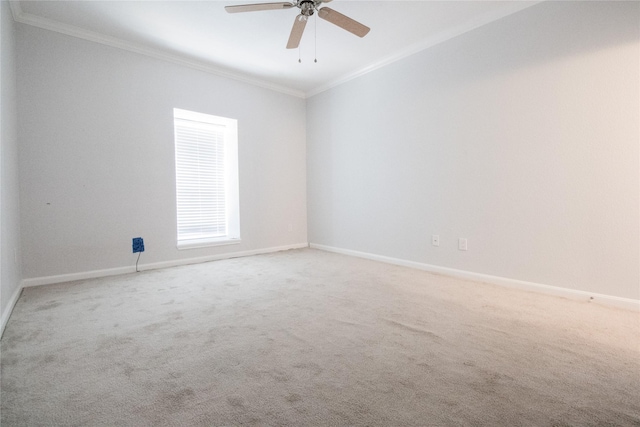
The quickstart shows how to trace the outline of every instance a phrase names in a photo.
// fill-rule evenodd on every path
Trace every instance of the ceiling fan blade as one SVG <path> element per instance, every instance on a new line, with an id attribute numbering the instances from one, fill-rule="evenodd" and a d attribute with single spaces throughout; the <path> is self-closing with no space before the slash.
<path id="1" fill-rule="evenodd" d="M 294 49 L 298 47 L 306 25 L 307 21 L 307 17 L 300 14 L 295 19 L 293 27 L 286 47 L 288 49 Z"/>
<path id="2" fill-rule="evenodd" d="M 278 3 L 269 3 L 253 4 L 237 5 L 225 6 L 225 10 L 229 13 L 248 12 L 253 11 L 274 10 L 283 9 L 287 9 L 295 6 L 294 4 L 287 2 L 280 2 Z"/>
<path id="3" fill-rule="evenodd" d="M 360 37 L 364 37 L 370 30 L 370 28 L 338 12 L 328 7 L 322 7 L 318 12 L 319 17 L 332 23 Z"/>

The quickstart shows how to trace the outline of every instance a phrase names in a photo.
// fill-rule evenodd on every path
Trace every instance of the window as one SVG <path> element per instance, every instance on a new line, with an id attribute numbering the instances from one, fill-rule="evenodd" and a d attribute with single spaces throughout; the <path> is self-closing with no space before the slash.
<path id="1" fill-rule="evenodd" d="M 237 136 L 237 120 L 177 109 L 174 109 L 175 154 L 176 168 L 177 248 L 182 249 L 240 242 L 239 222 L 238 171 Z"/>

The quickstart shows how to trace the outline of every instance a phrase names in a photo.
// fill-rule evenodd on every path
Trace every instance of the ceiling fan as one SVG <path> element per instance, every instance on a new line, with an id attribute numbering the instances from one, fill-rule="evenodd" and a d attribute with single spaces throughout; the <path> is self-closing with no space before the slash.
<path id="1" fill-rule="evenodd" d="M 255 11 L 287 9 L 295 7 L 300 8 L 300 14 L 296 16 L 290 36 L 287 45 L 287 49 L 293 49 L 298 47 L 308 19 L 311 16 L 317 11 L 319 17 L 344 29 L 359 37 L 364 37 L 370 30 L 370 28 L 328 7 L 319 8 L 321 4 L 330 2 L 332 0 L 296 0 L 294 3 L 286 2 L 251 4 L 226 6 L 225 9 L 228 13 L 234 13 Z"/>

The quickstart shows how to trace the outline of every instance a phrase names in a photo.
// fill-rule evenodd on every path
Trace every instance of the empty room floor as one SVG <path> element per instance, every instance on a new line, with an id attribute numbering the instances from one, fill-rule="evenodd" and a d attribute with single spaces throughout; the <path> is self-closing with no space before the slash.
<path id="1" fill-rule="evenodd" d="M 312 249 L 303 249 L 97 279 L 25 289 L 12 314 L 1 342 L 1 421 L 3 426 L 224 426 L 236 425 L 304 426 L 495 426 L 640 425 L 640 318 L 637 312 L 494 286 Z"/>

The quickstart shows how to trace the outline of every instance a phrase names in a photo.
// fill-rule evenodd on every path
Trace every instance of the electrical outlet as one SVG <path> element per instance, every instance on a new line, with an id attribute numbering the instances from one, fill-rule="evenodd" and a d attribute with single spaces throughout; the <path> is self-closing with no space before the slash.
<path id="1" fill-rule="evenodd" d="M 432 235 L 432 245 L 435 246 L 439 246 L 440 242 L 439 239 L 439 235 Z"/>
<path id="2" fill-rule="evenodd" d="M 143 238 L 139 237 L 137 237 L 132 239 L 132 247 L 133 253 L 144 252 L 144 243 Z"/>
<path id="3" fill-rule="evenodd" d="M 459 238 L 459 250 L 466 251 L 468 248 L 467 243 L 467 239 L 465 238 Z"/>

